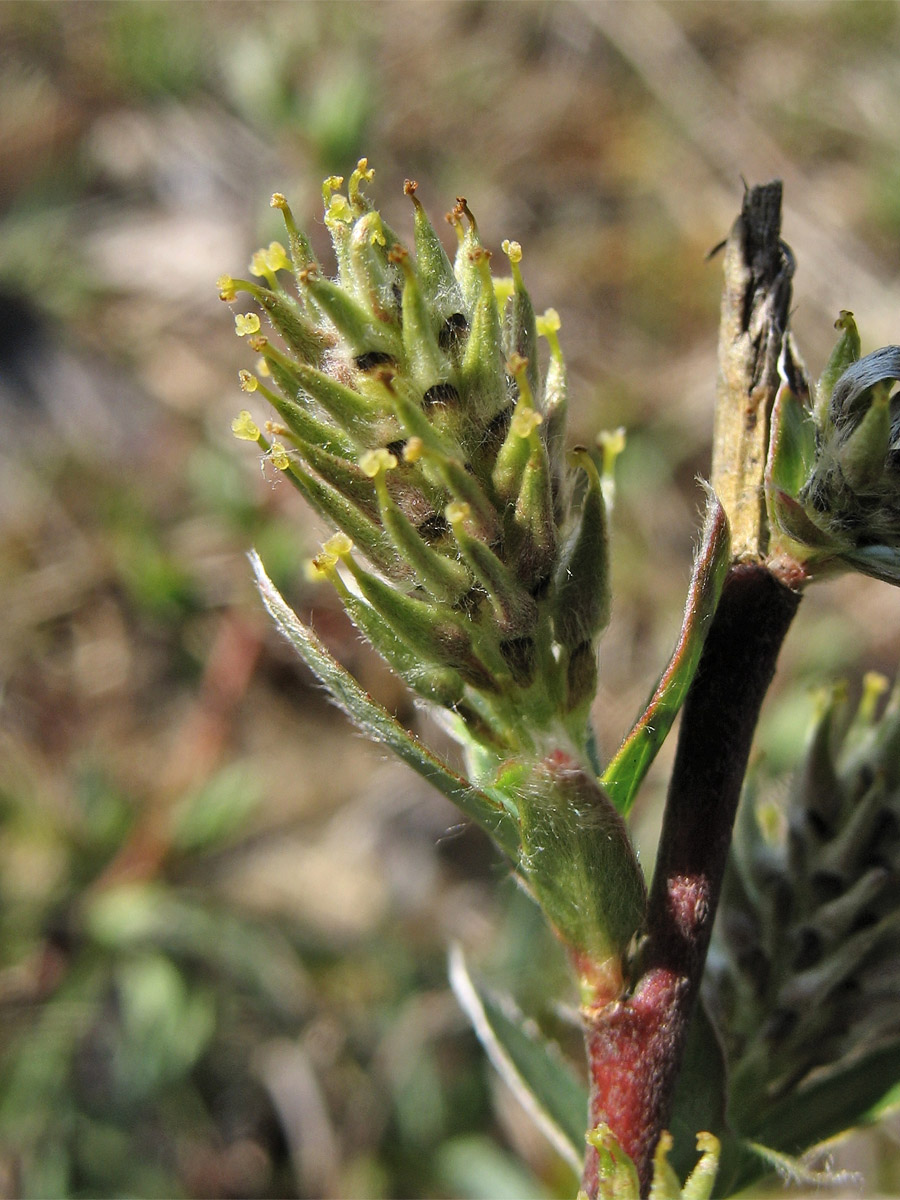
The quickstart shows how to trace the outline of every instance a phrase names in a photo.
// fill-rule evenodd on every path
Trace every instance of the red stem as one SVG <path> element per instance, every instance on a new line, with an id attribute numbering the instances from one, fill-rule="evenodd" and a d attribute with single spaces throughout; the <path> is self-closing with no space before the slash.
<path id="1" fill-rule="evenodd" d="M 801 599 L 763 564 L 749 563 L 731 567 L 684 709 L 648 908 L 648 937 L 641 954 L 641 975 L 628 997 L 586 1016 L 586 1039 L 591 1081 L 590 1127 L 605 1122 L 637 1166 L 643 1196 L 649 1191 L 654 1148 L 671 1115 L 671 1105 L 690 1020 L 704 967 L 744 775 L 761 704 L 773 676 L 779 651 Z M 587 1155 L 582 1185 L 590 1200 L 598 1195 L 598 1155 L 592 1148 Z"/>

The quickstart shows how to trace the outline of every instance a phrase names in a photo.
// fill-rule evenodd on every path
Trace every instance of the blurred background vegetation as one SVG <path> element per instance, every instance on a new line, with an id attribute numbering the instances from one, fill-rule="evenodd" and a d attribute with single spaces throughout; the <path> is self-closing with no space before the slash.
<path id="1" fill-rule="evenodd" d="M 596 723 L 609 753 L 644 699 L 676 636 L 709 457 L 720 265 L 706 258 L 738 212 L 742 185 L 780 176 L 786 184 L 785 236 L 798 256 L 794 326 L 812 372 L 822 367 L 840 307 L 855 310 L 866 349 L 900 339 L 900 8 L 895 2 L 469 3 L 170 4 L 49 2 L 0 5 L 0 680 L 0 1196 L 546 1197 L 571 1193 L 574 1181 L 489 1071 L 446 982 L 446 946 L 456 939 L 494 983 L 569 1040 L 567 984 L 555 949 L 480 837 L 459 827 L 451 807 L 348 730 L 268 625 L 250 585 L 244 552 L 254 544 L 300 613 L 380 699 L 421 728 L 422 716 L 349 628 L 328 588 L 305 583 L 302 564 L 320 541 L 320 527 L 229 433 L 244 357 L 213 281 L 279 232 L 267 199 L 281 189 L 325 254 L 318 184 L 366 154 L 377 171 L 374 194 L 395 229 L 412 226 L 401 183 L 411 176 L 434 217 L 467 195 L 489 246 L 518 238 L 536 307 L 558 307 L 574 391 L 573 441 L 622 424 L 629 429 L 615 520 L 615 613 L 604 644 Z M 893 676 L 900 648 L 900 594 L 882 584 L 847 578 L 807 597 L 763 721 L 764 770 L 776 773 L 792 761 L 818 682 L 875 668 Z M 900 1189 L 890 1128 L 842 1151 L 876 1188 Z M 650 865 L 668 753 L 646 787 L 637 821 L 645 861 Z"/>

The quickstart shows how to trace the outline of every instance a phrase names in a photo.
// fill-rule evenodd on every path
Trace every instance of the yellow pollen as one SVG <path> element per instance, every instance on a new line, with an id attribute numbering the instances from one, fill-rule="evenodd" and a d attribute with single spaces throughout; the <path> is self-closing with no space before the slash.
<path id="1" fill-rule="evenodd" d="M 216 285 L 219 290 L 219 298 L 226 302 L 232 302 L 236 297 L 236 288 L 234 280 L 230 275 L 222 275 L 216 280 Z"/>
<path id="2" fill-rule="evenodd" d="M 514 413 L 511 423 L 511 429 L 518 436 L 524 438 L 529 437 L 532 431 L 544 421 L 542 415 L 532 408 L 524 407 Z"/>
<path id="3" fill-rule="evenodd" d="M 557 333 L 561 326 L 560 318 L 558 312 L 553 308 L 548 308 L 543 315 L 536 318 L 537 331 L 539 335 L 546 337 L 551 333 Z"/>
<path id="4" fill-rule="evenodd" d="M 287 470 L 290 465 L 290 458 L 283 444 L 279 442 L 273 442 L 270 449 L 270 458 L 274 466 L 281 470 Z"/>
<path id="5" fill-rule="evenodd" d="M 250 413 L 246 410 L 242 410 L 237 417 L 232 420 L 231 427 L 233 435 L 240 440 L 246 440 L 256 442 L 260 435 L 259 429 L 254 422 Z"/>
<path id="6" fill-rule="evenodd" d="M 319 554 L 306 562 L 304 573 L 308 582 L 316 582 L 324 580 L 329 577 L 334 566 L 334 560 L 327 560 L 324 555 Z"/>
<path id="7" fill-rule="evenodd" d="M 408 463 L 415 463 L 420 459 L 424 450 L 424 445 L 421 437 L 413 436 L 408 439 L 404 448 L 403 454 L 404 460 Z"/>
<path id="8" fill-rule="evenodd" d="M 379 448 L 368 451 L 361 456 L 359 462 L 360 467 L 364 474 L 371 478 L 375 478 L 380 472 L 394 469 L 397 465 L 397 458 L 385 448 Z"/>
<path id="9" fill-rule="evenodd" d="M 445 507 L 444 514 L 447 520 L 451 525 L 455 525 L 466 520 L 469 516 L 471 512 L 471 508 L 469 504 L 463 501 L 453 501 Z"/>
<path id="10" fill-rule="evenodd" d="M 282 209 L 286 208 L 287 204 L 286 197 L 281 192 L 276 192 L 271 195 L 270 206 L 274 208 Z"/>
<path id="11" fill-rule="evenodd" d="M 245 314 L 235 314 L 235 328 L 238 336 L 243 337 L 249 334 L 254 334 L 258 332 L 260 328 L 260 321 L 259 316 L 255 313 L 249 313 Z"/>
<path id="12" fill-rule="evenodd" d="M 264 258 L 266 265 L 270 271 L 276 271 L 290 269 L 291 264 L 284 246 L 276 241 L 272 241 L 264 253 Z"/>
<path id="13" fill-rule="evenodd" d="M 267 273 L 266 254 L 265 250 L 259 249 L 252 256 L 249 267 L 250 273 L 258 277 L 263 276 Z"/>
<path id="14" fill-rule="evenodd" d="M 604 461 L 607 456 L 617 457 L 625 449 L 626 441 L 626 433 L 625 428 L 621 426 L 614 430 L 604 430 L 597 434 L 597 445 L 604 452 Z"/>
<path id="15" fill-rule="evenodd" d="M 325 216 L 326 223 L 348 222 L 352 222 L 353 218 L 353 212 L 350 203 L 347 198 L 339 194 L 331 196 Z"/>
<path id="16" fill-rule="evenodd" d="M 242 391 L 249 393 L 256 391 L 259 385 L 258 381 L 254 375 L 246 369 L 241 369 L 238 374 Z"/>
<path id="17" fill-rule="evenodd" d="M 336 560 L 345 556 L 351 552 L 353 548 L 353 543 L 349 536 L 342 532 L 337 532 L 324 542 L 322 548 L 323 553 L 332 557 Z"/>
<path id="18" fill-rule="evenodd" d="M 504 253 L 509 259 L 511 263 L 518 264 L 522 258 L 522 249 L 520 244 L 516 241 L 504 240 L 502 243 L 502 249 Z"/>
<path id="19" fill-rule="evenodd" d="M 266 377 L 271 377 L 271 372 L 268 363 L 264 357 L 260 357 L 257 361 L 255 368 L 259 375 Z"/>

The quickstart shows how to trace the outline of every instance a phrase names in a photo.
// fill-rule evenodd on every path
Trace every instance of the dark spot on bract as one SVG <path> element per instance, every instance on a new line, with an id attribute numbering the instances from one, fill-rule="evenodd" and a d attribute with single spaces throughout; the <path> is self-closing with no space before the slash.
<path id="1" fill-rule="evenodd" d="M 449 530 L 449 524 L 443 513 L 433 513 L 417 526 L 418 533 L 429 545 L 441 540 Z"/>
<path id="2" fill-rule="evenodd" d="M 536 581 L 529 590 L 535 600 L 540 602 L 548 593 L 551 581 L 551 575 L 548 573 Z M 591 653 L 593 654 L 593 647 L 591 647 Z"/>
<path id="3" fill-rule="evenodd" d="M 845 889 L 843 880 L 839 875 L 830 871 L 820 870 L 813 873 L 810 881 L 817 903 L 822 904 L 835 899 L 842 894 Z"/>
<path id="4" fill-rule="evenodd" d="M 395 359 L 389 353 L 381 351 L 368 351 L 355 357 L 354 363 L 357 368 L 362 371 L 368 371 L 379 366 L 396 366 Z"/>
<path id="5" fill-rule="evenodd" d="M 485 429 L 482 439 L 482 444 L 486 451 L 494 454 L 503 443 L 508 433 L 514 409 L 514 405 L 508 405 L 494 416 Z"/>
<path id="6" fill-rule="evenodd" d="M 474 619 L 484 597 L 484 592 L 477 586 L 470 589 L 455 604 L 456 609 Z"/>
<path id="7" fill-rule="evenodd" d="M 459 394 L 454 385 L 448 382 L 444 382 L 433 385 L 423 394 L 423 404 L 427 407 L 437 405 L 458 405 L 460 400 Z"/>
<path id="8" fill-rule="evenodd" d="M 786 1038 L 796 1025 L 798 1020 L 798 1014 L 792 1011 L 781 1009 L 774 1011 L 765 1027 L 764 1035 L 768 1040 L 777 1042 Z"/>
<path id="9" fill-rule="evenodd" d="M 464 314 L 457 312 L 446 319 L 438 335 L 438 339 L 441 349 L 447 351 L 457 348 L 468 332 L 468 321 Z"/>
<path id="10" fill-rule="evenodd" d="M 527 687 L 533 680 L 536 663 L 535 643 L 533 637 L 521 637 L 505 640 L 500 647 L 501 653 L 505 663 L 510 671 L 516 684 L 521 687 Z"/>
<path id="11" fill-rule="evenodd" d="M 806 809 L 805 818 L 807 825 L 810 830 L 820 842 L 824 842 L 829 838 L 831 833 L 830 826 L 822 815 L 814 809 Z"/>

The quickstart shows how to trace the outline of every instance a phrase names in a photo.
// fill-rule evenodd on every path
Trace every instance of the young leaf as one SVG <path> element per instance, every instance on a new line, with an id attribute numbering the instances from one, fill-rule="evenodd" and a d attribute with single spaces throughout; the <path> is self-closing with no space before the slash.
<path id="1" fill-rule="evenodd" d="M 708 502 L 702 543 L 695 560 L 681 632 L 671 659 L 644 711 L 602 775 L 601 780 L 616 808 L 625 816 L 629 812 L 641 782 L 669 732 L 685 698 L 697 667 L 709 627 L 719 599 L 731 558 L 731 543 L 727 518 L 717 499 L 711 493 Z"/>

